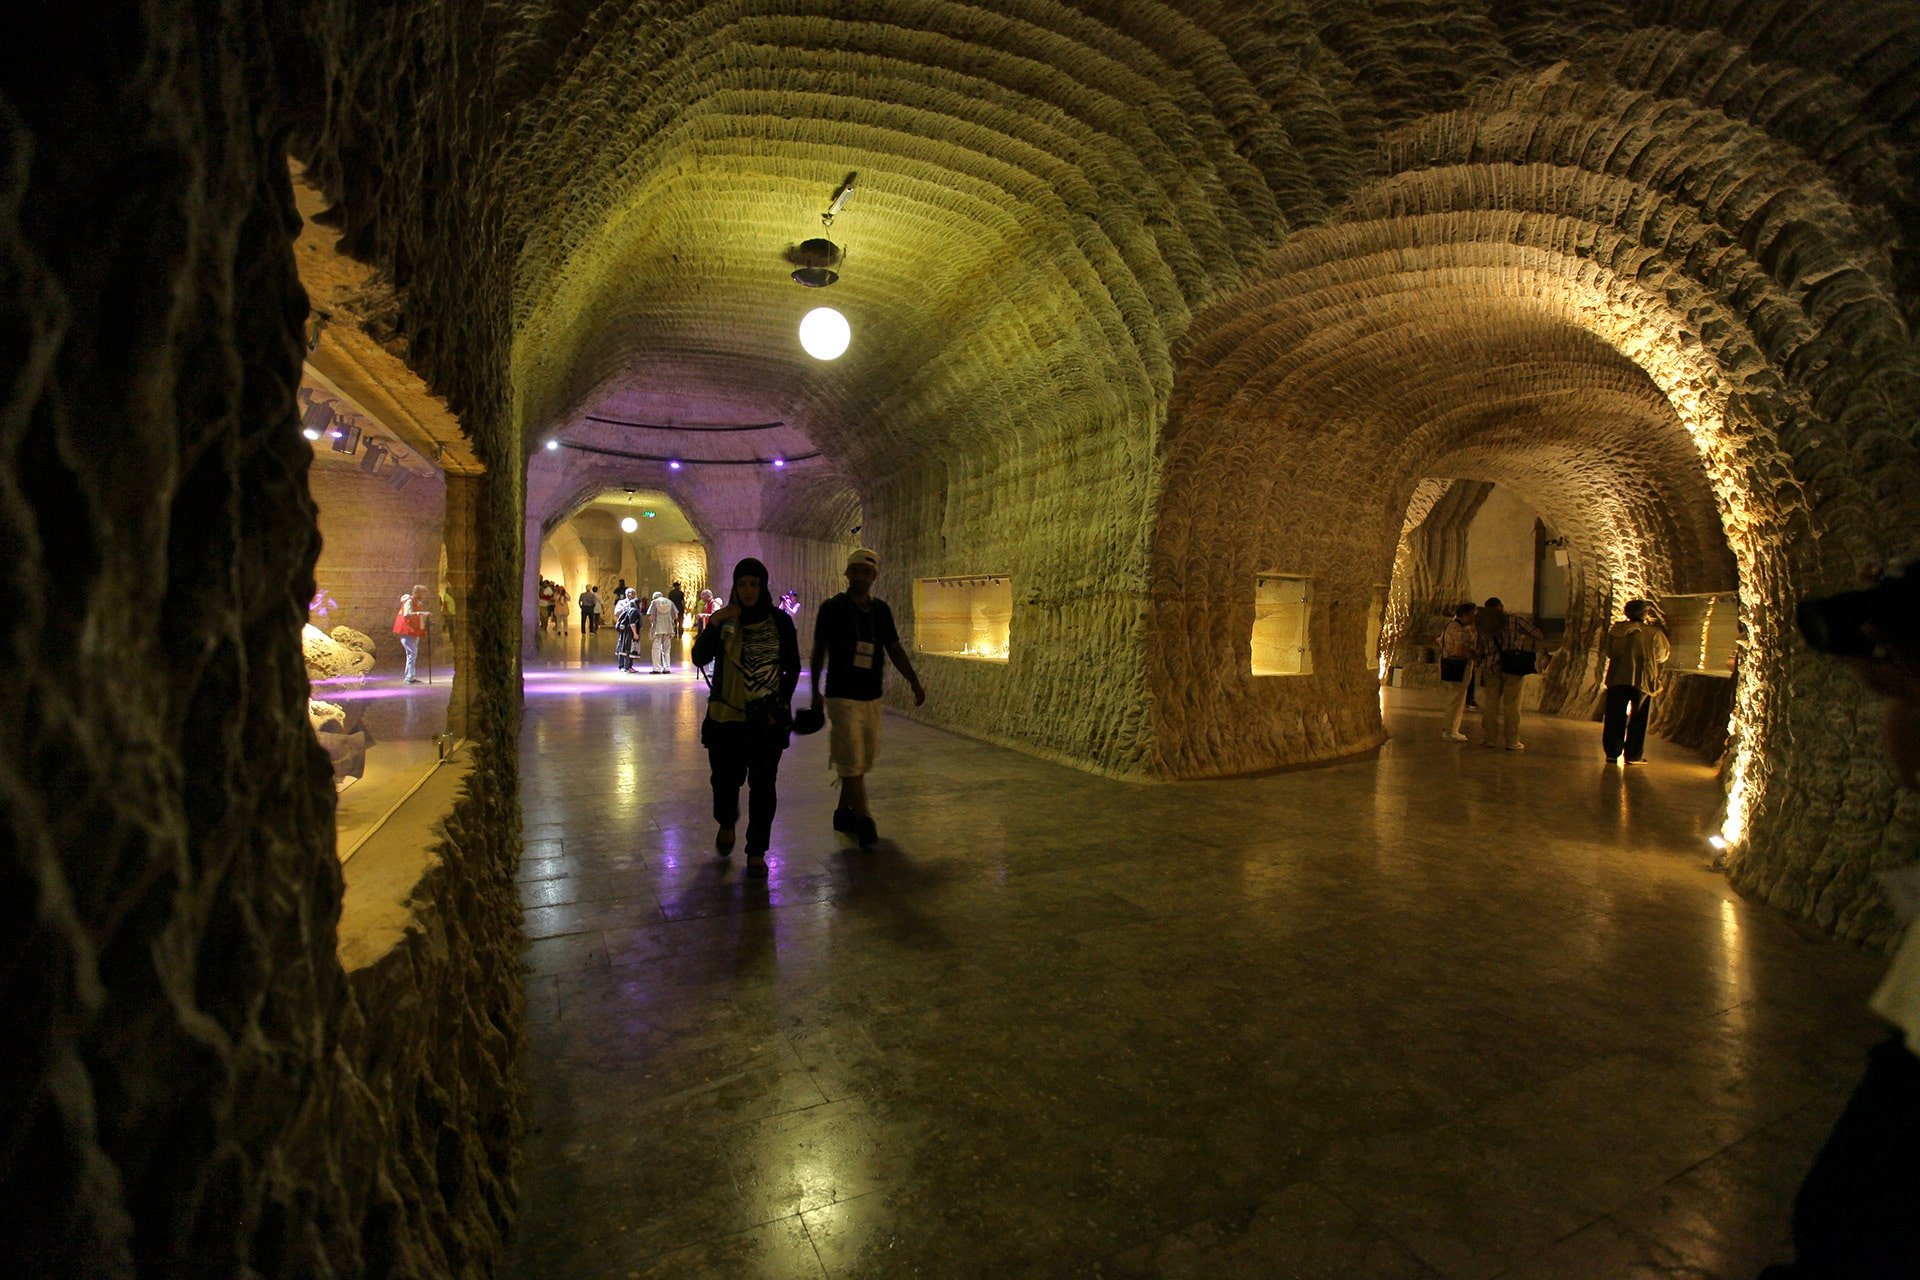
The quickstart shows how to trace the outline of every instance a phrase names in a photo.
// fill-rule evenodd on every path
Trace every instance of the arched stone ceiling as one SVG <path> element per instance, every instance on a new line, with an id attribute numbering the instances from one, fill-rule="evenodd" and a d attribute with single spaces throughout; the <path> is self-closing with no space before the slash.
<path id="1" fill-rule="evenodd" d="M 601 6 L 575 36 L 565 74 L 528 107 L 507 165 L 515 175 L 516 361 L 527 422 L 554 423 L 679 381 L 789 417 L 837 456 L 880 465 L 931 447 L 1014 441 L 1018 414 L 998 408 L 1047 400 L 1113 419 L 1164 396 L 1172 374 L 1167 348 L 1194 303 L 1253 262 L 1294 220 L 1324 215 L 1327 194 L 1354 165 L 1338 111 L 1315 85 L 1288 92 L 1316 121 L 1317 161 L 1293 141 L 1256 78 L 1275 76 L 1311 34 L 1300 20 L 1242 18 L 1216 32 L 1149 5 L 1090 16 L 1053 3 L 832 5 L 807 13 L 766 14 L 741 5 L 708 5 L 669 21 L 643 7 Z M 783 249 L 821 230 L 818 215 L 846 172 L 861 176 L 831 235 L 848 250 L 840 284 L 816 293 L 791 284 Z M 843 310 L 856 330 L 852 350 L 830 366 L 809 361 L 794 340 L 798 316 L 823 302 Z"/>

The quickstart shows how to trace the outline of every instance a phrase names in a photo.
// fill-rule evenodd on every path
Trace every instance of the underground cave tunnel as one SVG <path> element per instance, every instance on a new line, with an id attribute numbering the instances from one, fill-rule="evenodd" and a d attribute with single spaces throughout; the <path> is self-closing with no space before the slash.
<path id="1" fill-rule="evenodd" d="M 1793 1200 L 1863 1072 L 1911 1062 L 1898 870 L 1912 864 L 1920 807 L 1882 753 L 1880 700 L 1796 622 L 1919 550 L 1920 12 L 1894 0 L 768 4 L 398 2 L 61 9 L 4 72 L 7 451 L 0 497 L 14 607 L 6 688 L 8 1123 L 0 1254 L 47 1276 L 1747 1276 L 1825 1247 L 1793 1226 Z M 1646 744 L 1619 753 L 1603 721 L 1629 668 Z"/>

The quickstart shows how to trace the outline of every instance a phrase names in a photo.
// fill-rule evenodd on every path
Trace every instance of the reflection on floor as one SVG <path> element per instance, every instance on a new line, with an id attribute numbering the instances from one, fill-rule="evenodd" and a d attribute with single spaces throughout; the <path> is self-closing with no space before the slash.
<path id="1" fill-rule="evenodd" d="M 530 1125 L 512 1275 L 539 1280 L 611 1276 L 1609 1277 L 1747 1277 L 1782 1250 L 1789 1197 L 1878 1033 L 1862 1007 L 1882 962 L 1803 935 L 1704 868 L 1717 799 L 1709 771 L 1668 748 L 1633 773 L 1602 765 L 1595 726 L 1529 719 L 1525 756 L 1441 744 L 1426 695 L 1393 695 L 1390 743 L 1377 759 L 1251 780 L 1149 787 L 1112 782 L 890 717 L 873 791 L 884 843 L 863 854 L 832 833 L 824 734 L 788 752 L 770 877 L 713 858 L 697 682 L 531 670 L 523 758 L 530 1019 Z"/>
<path id="2" fill-rule="evenodd" d="M 358 723 L 372 735 L 363 775 L 338 793 L 336 816 L 336 849 L 344 861 L 441 760 L 434 736 L 445 732 L 452 677 L 450 669 L 436 669 L 433 684 L 406 685 L 396 676 L 378 676 L 363 683 L 342 682 L 323 689 L 316 685 L 316 694 L 359 714 Z"/>

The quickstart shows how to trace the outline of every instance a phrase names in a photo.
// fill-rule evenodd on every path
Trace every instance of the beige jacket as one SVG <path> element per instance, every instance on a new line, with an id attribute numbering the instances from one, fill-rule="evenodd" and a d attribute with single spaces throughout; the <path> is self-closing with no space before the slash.
<path id="1" fill-rule="evenodd" d="M 1664 664 L 1671 655 L 1671 644 L 1664 632 L 1646 623 L 1624 620 L 1614 623 L 1606 639 L 1607 667 L 1605 682 L 1608 687 L 1631 686 L 1649 694 L 1660 688 Z"/>

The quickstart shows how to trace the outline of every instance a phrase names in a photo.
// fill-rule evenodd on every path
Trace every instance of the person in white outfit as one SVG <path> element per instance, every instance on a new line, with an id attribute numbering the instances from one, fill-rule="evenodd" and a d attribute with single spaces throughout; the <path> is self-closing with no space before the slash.
<path id="1" fill-rule="evenodd" d="M 670 600 L 662 593 L 654 592 L 647 610 L 652 652 L 652 671 L 657 674 L 666 674 L 671 672 L 672 644 L 677 627 L 678 613 Z"/>
<path id="2" fill-rule="evenodd" d="M 1478 638 L 1473 621 L 1478 606 L 1465 601 L 1457 607 L 1452 618 L 1436 641 L 1440 659 L 1440 677 L 1450 696 L 1443 716 L 1445 727 L 1441 735 L 1444 741 L 1464 742 L 1469 739 L 1460 729 L 1475 659 L 1478 651 Z"/>

